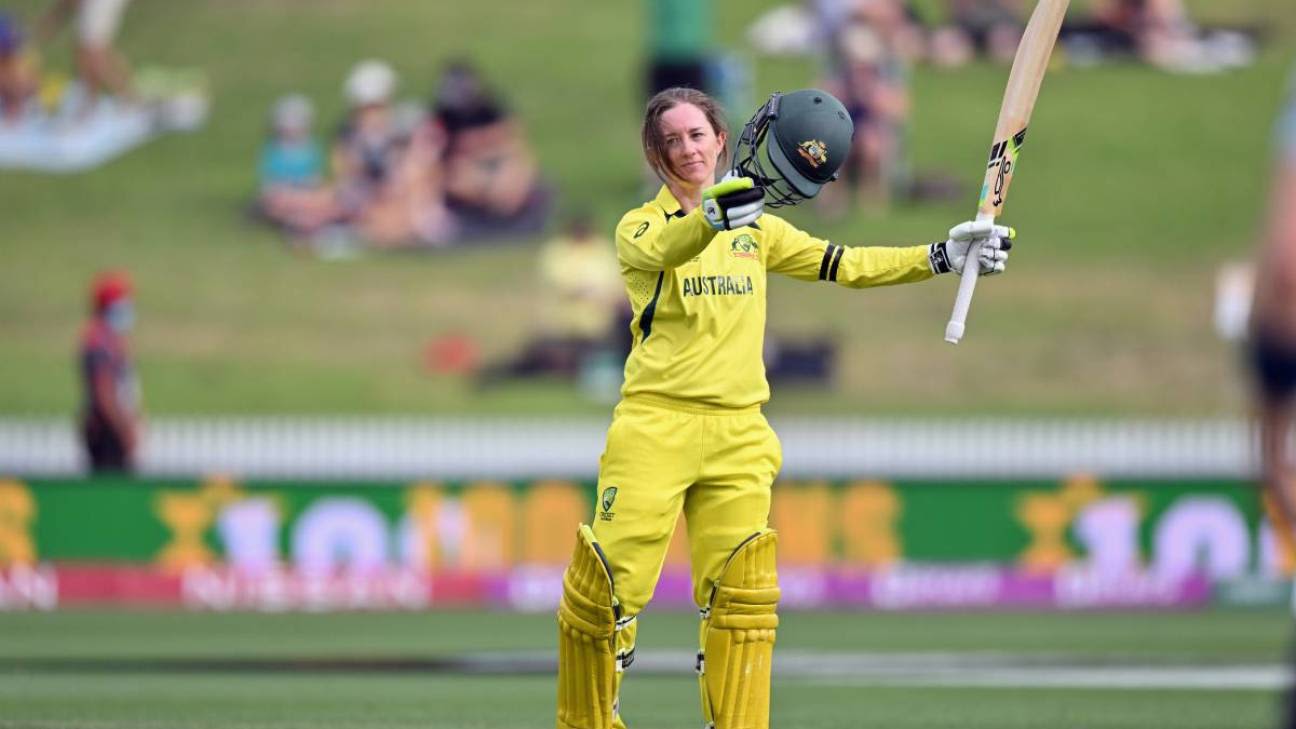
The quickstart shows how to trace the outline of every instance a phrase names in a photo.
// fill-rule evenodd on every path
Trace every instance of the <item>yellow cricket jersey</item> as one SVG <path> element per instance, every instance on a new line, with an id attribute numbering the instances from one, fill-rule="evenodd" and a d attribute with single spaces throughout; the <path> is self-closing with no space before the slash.
<path id="1" fill-rule="evenodd" d="M 731 231 L 714 231 L 698 208 L 685 215 L 670 191 L 664 185 L 655 199 L 624 215 L 616 229 L 617 253 L 634 316 L 631 327 L 635 343 L 626 363 L 622 397 L 645 396 L 663 398 L 702 408 L 746 408 L 764 403 L 770 398 L 762 356 L 766 313 L 766 275 L 768 270 L 806 281 L 828 281 L 855 288 L 921 281 L 933 276 L 926 245 L 899 248 L 839 246 L 813 237 L 772 214 L 765 213 L 755 225 Z"/>

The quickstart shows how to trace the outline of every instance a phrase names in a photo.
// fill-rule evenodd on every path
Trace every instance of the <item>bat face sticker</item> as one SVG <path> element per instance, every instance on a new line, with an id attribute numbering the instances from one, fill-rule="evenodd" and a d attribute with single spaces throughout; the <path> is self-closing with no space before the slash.
<path id="1" fill-rule="evenodd" d="M 997 208 L 1003 204 L 1006 187 L 1025 139 L 1027 130 L 1023 129 L 1008 140 L 1004 140 L 993 145 L 991 152 L 987 169 L 997 169 L 992 189 L 988 182 L 983 188 L 980 196 L 983 203 L 991 194 L 990 203 Z"/>

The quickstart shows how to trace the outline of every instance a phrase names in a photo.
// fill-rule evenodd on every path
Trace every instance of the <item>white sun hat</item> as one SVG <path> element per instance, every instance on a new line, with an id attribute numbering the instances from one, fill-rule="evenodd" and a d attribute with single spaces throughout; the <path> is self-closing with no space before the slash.
<path id="1" fill-rule="evenodd" d="M 369 59 L 357 63 L 350 72 L 345 83 L 344 92 L 347 101 L 354 106 L 362 106 L 387 102 L 391 99 L 397 80 L 396 74 L 389 64 L 381 60 Z"/>

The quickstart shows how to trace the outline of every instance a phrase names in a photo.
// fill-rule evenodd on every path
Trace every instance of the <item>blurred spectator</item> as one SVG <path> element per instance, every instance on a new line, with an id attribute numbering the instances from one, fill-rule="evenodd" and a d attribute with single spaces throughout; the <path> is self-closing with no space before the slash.
<path id="1" fill-rule="evenodd" d="M 865 26 L 881 38 L 890 53 L 908 63 L 918 60 L 925 52 L 925 38 L 918 16 L 911 4 L 902 0 L 806 0 L 808 13 L 815 21 L 815 45 L 826 58 L 828 76 L 839 76 L 849 61 L 844 55 L 842 36 L 851 28 Z"/>
<path id="2" fill-rule="evenodd" d="M 1193 32 L 1185 11 L 1179 0 L 1101 0 L 1095 3 L 1091 15 L 1091 26 L 1104 51 L 1137 55 L 1150 62 L 1159 65 L 1170 63 L 1173 55 L 1183 52 L 1185 45 L 1191 41 Z"/>
<path id="3" fill-rule="evenodd" d="M 550 211 L 551 194 L 540 178 L 538 166 L 521 127 L 497 96 L 487 87 L 479 72 L 465 60 L 448 63 L 442 74 L 432 104 L 433 113 L 444 134 L 443 175 L 442 182 L 447 206 L 454 216 L 460 239 L 470 239 L 536 233 L 542 230 Z"/>
<path id="4" fill-rule="evenodd" d="M 411 217 L 415 242 L 421 246 L 440 247 L 452 244 L 460 237 L 461 229 L 458 218 L 450 209 L 447 202 L 445 163 L 448 137 L 444 124 L 436 115 L 424 112 L 418 105 L 409 104 L 402 115 L 408 120 L 398 126 L 411 128 L 401 174 L 410 191 Z"/>
<path id="5" fill-rule="evenodd" d="M 336 137 L 332 156 L 338 197 L 343 212 L 366 242 L 382 246 L 407 244 L 413 236 L 413 219 L 410 213 L 409 189 L 404 186 L 400 166 L 408 136 L 403 138 L 394 117 L 393 98 L 397 82 L 395 71 L 385 62 L 371 59 L 358 63 L 348 75 L 343 89 L 350 109 Z"/>
<path id="6" fill-rule="evenodd" d="M 1032 3 L 1014 0 L 804 0 L 796 5 L 779 6 L 763 14 L 749 29 L 748 42 L 758 51 L 774 55 L 819 54 L 826 56 L 831 70 L 841 61 L 833 55 L 834 40 L 844 27 L 861 19 L 886 39 L 893 52 L 910 63 L 925 60 L 939 66 L 961 66 L 980 55 L 1002 63 L 1012 62 Z M 1254 63 L 1265 28 L 1251 26 L 1200 27 L 1190 19 L 1183 0 L 1096 0 L 1078 5 L 1062 28 L 1061 41 L 1069 62 L 1088 66 L 1111 58 L 1135 57 L 1168 70 L 1200 73 L 1243 67 Z"/>
<path id="7" fill-rule="evenodd" d="M 83 394 L 81 414 L 81 432 L 91 472 L 129 472 L 134 469 L 139 445 L 141 416 L 139 388 L 124 336 L 133 326 L 135 317 L 131 282 L 123 272 L 108 272 L 97 277 L 92 284 L 92 316 L 82 333 L 79 355 Z"/>
<path id="8" fill-rule="evenodd" d="M 344 84 L 344 96 L 348 106 L 347 114 L 338 131 L 333 150 L 333 166 L 340 190 L 349 207 L 358 210 L 379 194 L 384 183 L 388 181 L 396 161 L 396 146 L 395 131 L 391 121 L 391 104 L 397 81 L 396 72 L 385 62 L 371 59 L 356 64 L 349 73 Z"/>
<path id="9" fill-rule="evenodd" d="M 41 20 L 38 34 L 42 44 L 48 43 L 70 21 L 75 19 L 75 58 L 79 78 L 86 96 L 87 110 L 93 106 L 101 94 L 109 93 L 126 98 L 133 98 L 130 67 L 124 57 L 115 49 L 114 44 L 124 13 L 131 0 L 55 0 Z"/>
<path id="10" fill-rule="evenodd" d="M 1291 547 L 1296 516 L 1296 479 L 1290 449 L 1294 410 L 1296 406 L 1296 86 L 1295 82 L 1278 125 L 1278 157 L 1273 179 L 1267 231 L 1259 256 L 1251 324 L 1250 361 L 1255 379 L 1255 400 L 1260 426 L 1262 481 L 1275 530 L 1284 546 Z"/>
<path id="11" fill-rule="evenodd" d="M 471 240 L 540 232 L 548 218 L 551 194 L 540 179 L 537 166 L 520 127 L 472 67 L 463 62 L 449 64 L 441 78 L 430 110 L 413 102 L 395 103 L 396 73 L 387 63 L 370 59 L 354 65 L 342 88 L 349 108 L 334 141 L 330 157 L 333 182 L 324 181 L 312 132 L 312 108 L 303 96 L 281 98 L 272 114 L 272 133 L 261 151 L 259 211 L 272 221 L 299 235 L 321 255 L 347 255 L 363 244 L 382 248 L 437 247 Z"/>
<path id="12" fill-rule="evenodd" d="M 707 66 L 713 22 L 711 0 L 646 0 L 647 15 L 648 65 L 646 74 L 645 101 L 660 91 L 674 87 L 685 87 L 708 91 Z"/>
<path id="13" fill-rule="evenodd" d="M 1170 71 L 1199 73 L 1216 71 L 1248 65 L 1255 59 L 1255 33 L 1223 28 L 1204 31 L 1191 21 L 1182 0 L 1096 0 L 1089 18 L 1065 23 L 1062 30 L 1062 39 L 1069 58 L 1077 64 L 1090 64 L 1112 56 L 1135 56 L 1148 63 Z"/>
<path id="14" fill-rule="evenodd" d="M 614 246 L 610 240 L 596 233 L 589 214 L 581 213 L 573 216 L 564 234 L 552 238 L 543 245 L 539 259 L 541 289 L 548 297 L 542 309 L 542 323 L 547 335 L 560 339 L 588 341 L 594 343 L 604 343 L 609 336 L 617 305 L 624 299 L 624 290 Z"/>
<path id="15" fill-rule="evenodd" d="M 311 234 L 340 217 L 341 211 L 333 191 L 325 184 L 323 154 L 313 134 L 313 104 L 301 94 L 292 94 L 277 100 L 271 115 L 270 133 L 262 148 L 259 167 L 260 175 L 259 207 L 262 214 L 292 233 Z"/>
<path id="16" fill-rule="evenodd" d="M 564 233 L 546 242 L 541 249 L 537 266 L 543 298 L 539 303 L 539 337 L 526 344 L 516 359 L 485 369 L 482 381 L 487 384 L 506 378 L 549 376 L 576 378 L 595 356 L 616 349 L 619 341 L 614 327 L 618 321 L 619 307 L 626 300 L 614 243 L 595 232 L 588 214 L 573 215 Z"/>
<path id="17" fill-rule="evenodd" d="M 1258 258 L 1248 355 L 1254 381 L 1253 400 L 1259 427 L 1263 504 L 1279 548 L 1290 555 L 1296 550 L 1296 472 L 1291 451 L 1293 420 L 1296 416 L 1296 75 L 1294 75 L 1276 128 L 1277 158 L 1273 175 L 1266 230 Z M 1280 725 L 1286 729 L 1296 729 L 1296 686 L 1287 687 Z M 1294 585 L 1291 608 L 1296 611 L 1296 589 Z"/>
<path id="18" fill-rule="evenodd" d="M 310 100 L 299 94 L 291 94 L 280 99 L 274 106 L 271 121 L 271 135 L 262 151 L 260 170 L 263 187 L 272 188 L 279 186 L 298 188 L 309 188 L 319 186 L 323 180 L 323 158 L 319 147 L 313 136 L 314 109 Z"/>
<path id="19" fill-rule="evenodd" d="M 844 170 L 844 179 L 850 184 L 826 187 L 820 203 L 829 212 L 842 213 L 846 197 L 853 191 L 858 204 L 867 208 L 884 209 L 889 205 L 895 192 L 904 192 L 908 168 L 904 141 L 911 106 L 908 64 L 892 44 L 901 36 L 895 33 L 885 35 L 878 31 L 867 15 L 857 15 L 841 28 L 834 40 L 838 61 L 836 75 L 825 85 L 842 101 L 856 126 L 851 149 Z"/>
<path id="20" fill-rule="evenodd" d="M 940 66 L 960 66 L 979 54 L 1001 63 L 1011 63 L 1015 56 L 1023 28 L 1021 0 L 945 0 L 949 24 L 933 30 L 930 37 L 928 58 L 934 64 Z"/>
<path id="21" fill-rule="evenodd" d="M 456 229 L 445 207 L 440 171 L 444 135 L 417 104 L 393 104 L 396 73 L 383 61 L 369 60 L 357 64 L 348 75 L 343 90 L 349 108 L 330 152 L 335 181 L 325 182 L 322 156 L 313 134 L 313 106 L 307 98 L 294 94 L 279 99 L 271 114 L 271 132 L 261 151 L 258 211 L 326 256 L 351 252 L 359 243 L 384 247 L 447 243 Z"/>
<path id="22" fill-rule="evenodd" d="M 921 59 L 925 53 L 926 41 L 920 18 L 911 2 L 903 0 L 853 0 L 847 26 L 863 24 L 871 28 L 881 37 L 890 55 L 907 66 Z"/>
<path id="23" fill-rule="evenodd" d="M 15 123 L 32 110 L 40 83 L 40 73 L 35 56 L 28 48 L 17 18 L 0 9 L 0 122 L 7 124 Z"/>

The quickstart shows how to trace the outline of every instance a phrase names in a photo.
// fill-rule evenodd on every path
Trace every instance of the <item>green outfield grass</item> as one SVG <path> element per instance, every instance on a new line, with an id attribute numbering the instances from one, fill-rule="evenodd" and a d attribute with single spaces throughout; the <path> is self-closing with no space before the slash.
<path id="1" fill-rule="evenodd" d="M 131 727 L 227 728 L 348 727 L 429 727 L 459 729 L 543 727 L 552 723 L 554 685 L 548 674 L 468 676 L 452 672 L 310 671 L 310 659 L 423 659 L 509 650 L 551 651 L 555 634 L 551 616 L 478 613 L 287 615 L 94 612 L 0 615 L 0 726 L 112 729 Z M 1098 666 L 1223 667 L 1234 664 L 1275 665 L 1284 659 L 1291 618 L 1278 610 L 1154 614 L 786 614 L 779 634 L 779 654 L 942 654 L 953 660 L 992 654 Z M 887 686 L 846 674 L 775 679 L 774 726 L 806 728 L 1034 729 L 1040 727 L 1255 729 L 1272 726 L 1277 700 L 1272 691 L 1067 688 Z M 625 690 L 626 714 L 637 729 L 698 726 L 695 682 L 682 670 L 678 675 L 632 675 Z M 645 613 L 639 648 L 648 651 L 667 649 L 686 655 L 693 645 L 694 615 Z M 201 663 L 224 658 L 298 660 L 299 671 L 212 671 Z M 117 659 L 112 668 L 86 668 L 86 661 Z M 148 666 L 149 660 L 172 660 L 170 667 Z"/>
<path id="2" fill-rule="evenodd" d="M 512 678 L 328 676 L 118 676 L 62 674 L 51 676 L 8 676 L 0 687 L 0 705 L 9 710 L 0 719 L 0 727 L 32 729 L 294 729 L 338 728 L 533 729 L 553 725 L 554 680 L 537 677 Z M 1266 729 L 1274 725 L 1274 697 L 1255 692 L 1067 691 L 956 690 L 921 688 L 870 689 L 785 683 L 774 687 L 771 725 L 814 729 L 1037 729 L 1041 727 L 1083 727 L 1087 729 L 1143 729 L 1147 727 L 1174 727 L 1178 729 Z M 628 724 L 635 729 L 673 729 L 702 726 L 693 681 L 649 677 L 632 681 L 626 691 Z"/>
<path id="3" fill-rule="evenodd" d="M 125 658 L 223 658 L 293 656 L 315 658 L 332 656 L 421 657 L 479 651 L 547 649 L 554 640 L 551 615 L 484 612 L 289 614 L 88 611 L 63 611 L 54 613 L 0 613 L 0 662 L 28 658 L 120 657 Z M 787 613 L 780 630 L 780 647 L 823 651 L 1004 651 L 1018 653 L 1065 653 L 1084 656 L 1173 661 L 1279 661 L 1285 654 L 1291 617 L 1280 611 L 1223 610 L 1202 612 L 1025 614 L 1009 613 Z M 692 648 L 696 639 L 696 616 L 690 613 L 649 611 L 640 620 L 645 648 Z"/>
<path id="4" fill-rule="evenodd" d="M 643 43 L 637 7 L 570 0 L 524 3 L 357 1 L 138 0 L 130 9 L 120 44 L 137 63 L 205 69 L 215 97 L 212 118 L 200 133 L 165 137 L 95 172 L 69 177 L 0 173 L 0 414 L 69 414 L 78 398 L 71 355 L 89 276 L 103 266 L 126 266 L 138 278 L 141 317 L 135 343 L 150 412 L 155 414 L 300 412 L 603 412 L 560 386 L 542 384 L 477 393 L 460 381 L 423 374 L 420 354 L 429 337 L 469 331 L 491 358 L 513 351 L 532 329 L 534 244 L 427 255 L 386 255 L 338 264 L 298 258 L 242 214 L 253 188 L 254 159 L 269 104 L 281 93 L 301 89 L 316 99 L 325 133 L 340 113 L 339 86 L 348 67 L 360 57 L 385 56 L 402 72 L 404 94 L 425 98 L 442 59 L 467 53 L 480 62 L 526 123 L 545 169 L 569 205 L 589 204 L 608 228 L 620 212 L 641 200 L 637 138 L 639 60 Z M 1219 263 L 1246 256 L 1256 236 L 1268 167 L 1268 132 L 1284 85 L 1295 13 L 1287 0 L 1194 2 L 1203 19 L 1263 21 L 1273 32 L 1268 51 L 1254 68 L 1219 76 L 1174 76 L 1134 66 L 1057 70 L 1046 85 L 1006 217 L 1023 232 L 1009 275 L 983 286 L 964 343 L 954 350 L 939 341 L 954 291 L 953 280 L 863 294 L 778 280 L 771 288 L 770 329 L 787 335 L 837 333 L 845 346 L 836 392 L 776 392 L 775 412 L 1220 415 L 1242 411 L 1234 352 L 1210 331 L 1213 277 Z M 792 219 L 813 232 L 847 243 L 928 242 L 971 213 L 1006 71 L 980 65 L 956 72 L 917 71 L 913 151 L 917 169 L 952 174 L 967 185 L 966 200 L 823 223 L 812 210 L 796 211 Z M 816 70 L 809 59 L 773 59 L 756 63 L 755 93 L 811 84 Z M 717 41 L 743 53 L 745 27 L 772 2 L 717 1 Z M 19 0 L 11 5 L 28 16 L 45 3 Z M 67 56 L 62 46 L 49 55 L 55 65 Z"/>

